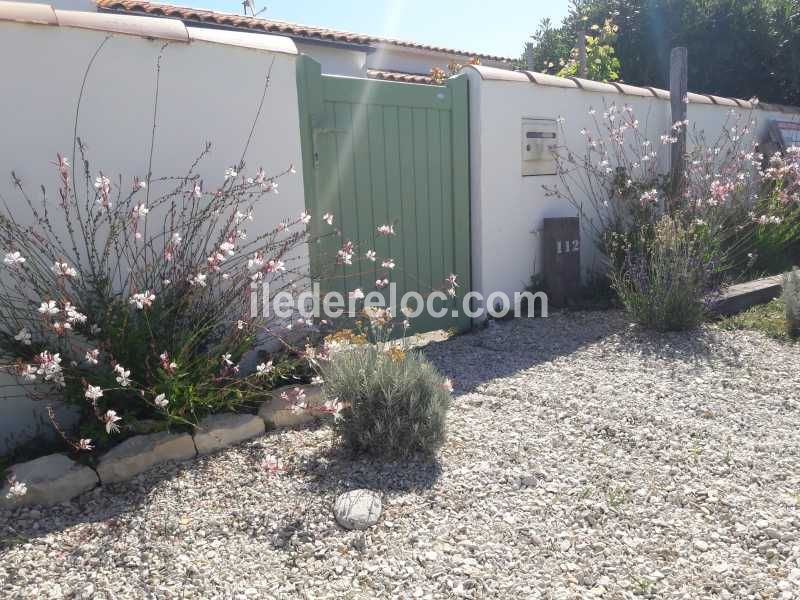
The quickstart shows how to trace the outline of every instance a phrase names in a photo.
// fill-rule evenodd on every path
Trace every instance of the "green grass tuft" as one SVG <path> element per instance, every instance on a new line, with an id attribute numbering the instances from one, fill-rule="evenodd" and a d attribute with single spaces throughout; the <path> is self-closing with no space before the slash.
<path id="1" fill-rule="evenodd" d="M 785 305 L 783 299 L 778 298 L 768 303 L 755 306 L 741 313 L 722 319 L 719 323 L 720 327 L 727 330 L 750 330 L 759 331 L 775 339 L 788 342 L 792 341 L 787 332 L 785 312 Z"/>

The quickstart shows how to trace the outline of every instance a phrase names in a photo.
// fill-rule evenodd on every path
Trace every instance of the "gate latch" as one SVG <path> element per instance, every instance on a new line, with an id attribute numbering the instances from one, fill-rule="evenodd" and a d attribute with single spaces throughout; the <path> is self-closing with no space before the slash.
<path id="1" fill-rule="evenodd" d="M 342 133 L 343 134 L 349 133 L 349 131 L 345 129 L 341 129 L 321 127 L 315 127 L 313 130 L 313 155 L 314 167 L 315 169 L 319 167 L 319 155 L 317 139 L 318 135 Z"/>

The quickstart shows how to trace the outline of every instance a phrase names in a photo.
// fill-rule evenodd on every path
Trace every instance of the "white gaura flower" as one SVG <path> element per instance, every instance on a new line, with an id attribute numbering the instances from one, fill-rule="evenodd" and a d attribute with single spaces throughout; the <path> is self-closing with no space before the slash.
<path id="1" fill-rule="evenodd" d="M 169 402 L 164 393 L 161 393 L 156 396 L 154 400 L 155 405 L 160 408 L 164 408 L 168 406 Z"/>
<path id="2" fill-rule="evenodd" d="M 228 255 L 229 256 L 233 256 L 235 253 L 235 245 L 227 240 L 220 245 L 220 251 Z"/>
<path id="3" fill-rule="evenodd" d="M 206 279 L 207 281 L 207 275 L 203 273 L 197 273 L 197 274 L 189 278 L 189 281 L 192 286 L 207 287 Z"/>
<path id="4" fill-rule="evenodd" d="M 334 415 L 338 415 L 341 411 L 343 407 L 343 403 L 337 398 L 333 398 L 325 401 L 323 405 L 317 409 L 322 412 L 329 413 Z"/>
<path id="5" fill-rule="evenodd" d="M 239 330 L 243 330 L 245 326 L 245 322 L 242 320 L 238 320 L 237 323 L 237 329 Z"/>
<path id="6" fill-rule="evenodd" d="M 32 382 L 36 381 L 38 371 L 36 367 L 32 365 L 26 365 L 20 368 L 20 375 L 28 382 Z"/>
<path id="7" fill-rule="evenodd" d="M 126 370 L 122 365 L 116 364 L 114 370 L 117 374 L 116 380 L 122 387 L 126 387 L 130 385 L 130 370 Z"/>
<path id="8" fill-rule="evenodd" d="M 143 203 L 142 203 L 133 208 L 132 214 L 136 218 L 142 218 L 146 216 L 151 210 Z"/>
<path id="9" fill-rule="evenodd" d="M 391 235 L 395 235 L 395 232 L 393 224 L 385 224 L 377 227 L 377 232 L 382 235 L 388 236 Z"/>
<path id="10" fill-rule="evenodd" d="M 395 262 L 391 259 L 387 259 L 382 262 L 382 267 L 385 268 L 390 269 L 394 269 L 396 265 L 395 266 Z"/>
<path id="11" fill-rule="evenodd" d="M 103 396 L 103 391 L 100 386 L 96 386 L 88 385 L 85 393 L 85 397 L 90 400 L 95 401 Z"/>
<path id="12" fill-rule="evenodd" d="M 233 364 L 231 357 L 232 357 L 231 353 L 227 353 L 223 355 L 222 355 L 221 359 L 224 364 L 228 366 L 232 366 Z"/>
<path id="13" fill-rule="evenodd" d="M 137 309 L 141 309 L 151 306 L 156 297 L 151 290 L 145 290 L 145 292 L 133 294 L 130 298 L 129 303 L 136 306 Z"/>
<path id="14" fill-rule="evenodd" d="M 78 443 L 78 449 L 85 451 L 89 451 L 93 450 L 94 446 L 91 444 L 92 440 L 90 439 L 80 439 Z"/>
<path id="15" fill-rule="evenodd" d="M 302 224 L 307 225 L 311 220 L 311 215 L 309 214 L 305 211 L 302 211 L 299 219 Z"/>
<path id="16" fill-rule="evenodd" d="M 375 287 L 379 289 L 383 288 L 389 285 L 389 281 L 386 277 L 382 279 L 378 279 L 375 283 Z"/>
<path id="17" fill-rule="evenodd" d="M 95 189 L 104 193 L 109 193 L 110 189 L 110 178 L 101 175 L 96 177 L 94 185 Z"/>
<path id="18" fill-rule="evenodd" d="M 302 388 L 296 387 L 290 392 L 283 392 L 280 397 L 285 401 L 291 403 L 291 410 L 294 412 L 299 412 L 307 408 L 307 404 L 305 392 Z"/>
<path id="19" fill-rule="evenodd" d="M 57 276 L 70 277 L 77 277 L 78 273 L 76 269 L 70 266 L 68 263 L 64 262 L 57 261 L 52 268 L 52 270 Z"/>
<path id="20" fill-rule="evenodd" d="M 268 273 L 273 272 L 281 272 L 286 271 L 285 265 L 284 261 L 276 259 L 272 259 L 268 261 L 266 270 Z"/>
<path id="21" fill-rule="evenodd" d="M 65 313 L 67 321 L 72 324 L 84 324 L 87 320 L 87 316 L 79 312 L 75 308 L 69 301 L 64 304 L 63 312 Z"/>
<path id="22" fill-rule="evenodd" d="M 18 497 L 21 497 L 27 494 L 27 487 L 25 483 L 17 481 L 12 477 L 9 483 L 10 483 L 9 489 L 6 495 L 6 499 L 11 500 Z"/>
<path id="23" fill-rule="evenodd" d="M 332 225 L 334 221 L 334 217 L 333 214 L 329 213 L 325 213 L 322 217 L 323 221 L 327 223 L 328 225 Z"/>
<path id="24" fill-rule="evenodd" d="M 116 423 L 120 421 L 121 419 L 114 410 L 108 410 L 104 416 L 104 420 L 106 428 L 108 434 L 119 432 L 119 427 Z"/>
<path id="25" fill-rule="evenodd" d="M 54 331 L 58 335 L 64 335 L 67 331 L 72 329 L 72 325 L 68 322 L 64 323 L 58 322 L 53 322 L 52 327 Z"/>
<path id="26" fill-rule="evenodd" d="M 283 462 L 279 458 L 274 455 L 267 455 L 262 463 L 264 468 L 268 471 L 273 472 L 279 472 L 284 470 Z"/>
<path id="27" fill-rule="evenodd" d="M 265 376 L 271 372 L 273 368 L 273 363 L 271 360 L 267 362 L 257 365 L 256 370 L 258 376 Z"/>
<path id="28" fill-rule="evenodd" d="M 230 167 L 226 169 L 224 178 L 226 180 L 237 177 L 238 174 L 237 171 L 233 168 Z"/>
<path id="29" fill-rule="evenodd" d="M 199 199 L 202 198 L 202 190 L 200 184 L 198 183 L 199 184 L 195 184 L 193 191 L 195 198 Z"/>
<path id="30" fill-rule="evenodd" d="M 49 351 L 43 351 L 34 358 L 35 363 L 38 365 L 37 370 L 37 375 L 43 376 L 45 381 L 52 381 L 60 386 L 64 386 L 64 379 L 62 370 L 60 353 L 51 354 Z"/>
<path id="31" fill-rule="evenodd" d="M 5 254 L 4 261 L 5 264 L 10 267 L 15 267 L 20 265 L 24 263 L 26 259 L 22 257 L 20 252 L 15 251 L 13 252 L 9 252 Z"/>
<path id="32" fill-rule="evenodd" d="M 99 353 L 100 353 L 99 349 L 94 349 L 92 350 L 88 350 L 85 354 L 85 359 L 88 364 L 93 365 L 97 365 L 99 361 Z"/>
<path id="33" fill-rule="evenodd" d="M 253 210 L 249 209 L 247 213 L 243 213 L 237 210 L 235 214 L 236 223 L 238 224 L 244 222 L 245 220 L 250 221 L 254 221 Z"/>
<path id="34" fill-rule="evenodd" d="M 375 263 L 377 255 L 375 251 L 373 250 L 368 250 L 365 255 L 367 259 Z"/>
<path id="35" fill-rule="evenodd" d="M 362 299 L 365 297 L 363 292 L 360 288 L 356 288 L 356 289 L 348 293 L 349 298 L 356 300 Z"/>
<path id="36" fill-rule="evenodd" d="M 30 346 L 32 337 L 30 333 L 27 328 L 22 328 L 14 337 L 15 340 L 23 344 L 23 345 Z"/>
<path id="37" fill-rule="evenodd" d="M 248 269 L 251 273 L 259 271 L 265 266 L 265 262 L 261 253 L 259 252 L 255 252 L 252 258 L 248 260 L 247 265 Z"/>

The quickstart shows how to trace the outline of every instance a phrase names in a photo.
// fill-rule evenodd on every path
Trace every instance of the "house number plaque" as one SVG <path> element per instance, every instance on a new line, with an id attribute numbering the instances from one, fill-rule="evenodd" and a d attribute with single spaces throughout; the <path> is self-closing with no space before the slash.
<path id="1" fill-rule="evenodd" d="M 576 297 L 580 282 L 580 236 L 579 219 L 575 217 L 545 218 L 543 228 L 543 272 L 549 303 L 555 306 L 566 306 Z"/>

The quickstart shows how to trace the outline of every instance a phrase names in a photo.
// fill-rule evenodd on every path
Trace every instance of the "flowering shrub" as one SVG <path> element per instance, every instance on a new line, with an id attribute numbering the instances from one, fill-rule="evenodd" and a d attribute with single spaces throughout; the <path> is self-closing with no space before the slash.
<path id="1" fill-rule="evenodd" d="M 765 272 L 771 274 L 783 272 L 795 265 L 800 258 L 800 148 L 791 147 L 783 154 L 777 153 L 770 158 L 768 165 L 763 174 L 765 182 L 755 210 L 759 216 L 752 223 L 754 241 L 753 246 L 753 261 L 752 272 L 757 276 Z"/>
<path id="2" fill-rule="evenodd" d="M 265 319 L 250 320 L 251 284 L 269 280 L 272 294 L 291 287 L 309 274 L 297 248 L 308 241 L 307 226 L 311 217 L 305 213 L 254 234 L 248 231 L 255 210 L 276 194 L 280 178 L 294 172 L 291 168 L 271 177 L 260 168 L 247 177 L 242 163 L 227 169 L 217 186 L 202 181 L 194 170 L 210 149 L 209 145 L 183 177 L 114 179 L 92 169 L 80 146 L 80 171 L 60 154 L 54 163 L 59 185 L 54 199 L 42 188 L 42 199 L 34 201 L 18 176 L 12 179 L 29 214 L 5 206 L 0 213 L 0 243 L 3 249 L 4 285 L 0 290 L 0 352 L 13 363 L 9 367 L 34 399 L 54 395 L 81 410 L 81 437 L 67 440 L 77 450 L 86 451 L 142 420 L 156 419 L 172 425 L 192 426 L 209 413 L 235 409 L 260 396 L 273 365 L 264 361 L 249 378 L 240 373 L 239 361 L 271 324 Z"/>
<path id="3" fill-rule="evenodd" d="M 443 443 L 445 435 L 445 421 L 453 386 L 420 353 L 406 348 L 404 344 L 388 343 L 386 332 L 391 329 L 391 312 L 387 309 L 367 309 L 369 328 L 368 333 L 339 333 L 326 340 L 324 355 L 317 357 L 316 363 L 323 380 L 328 409 L 336 415 L 334 422 L 335 430 L 346 446 L 354 451 L 391 458 L 407 456 L 417 452 L 432 453 Z M 378 343 L 368 343 L 370 337 Z M 404 330 L 409 324 L 404 322 Z"/>
<path id="4" fill-rule="evenodd" d="M 675 123 L 657 142 L 648 138 L 630 106 L 611 104 L 599 116 L 593 108 L 589 113 L 593 126 L 581 130 L 587 145 L 581 154 L 562 147 L 554 150 L 561 185 L 546 189 L 548 194 L 568 201 L 577 209 L 583 224 L 608 260 L 609 276 L 619 297 L 638 321 L 659 329 L 682 328 L 697 324 L 710 295 L 717 293 L 725 281 L 742 273 L 755 261 L 754 238 L 773 233 L 784 221 L 786 206 L 797 207 L 797 193 L 791 176 L 797 172 L 799 154 L 789 153 L 784 159 L 774 158 L 774 168 L 761 170 L 763 157 L 757 153 L 752 133 L 755 123 L 748 115 L 731 111 L 718 137 L 709 141 L 702 132 L 694 131 L 682 176 L 673 182 L 665 175 L 672 144 L 690 128 L 688 122 Z M 686 319 L 677 318 L 675 304 L 683 301 Z M 661 308 L 660 317 L 642 308 L 647 305 Z M 776 214 L 776 202 L 782 213 Z"/>

